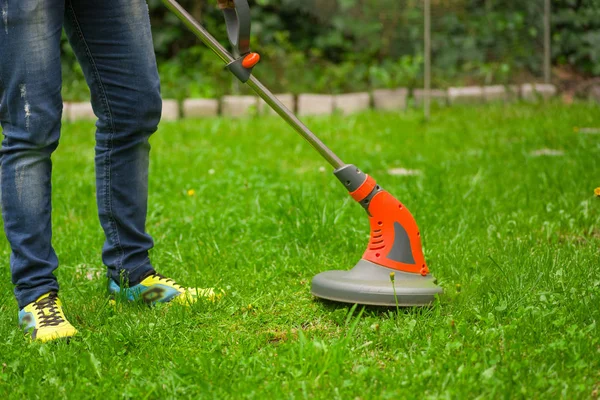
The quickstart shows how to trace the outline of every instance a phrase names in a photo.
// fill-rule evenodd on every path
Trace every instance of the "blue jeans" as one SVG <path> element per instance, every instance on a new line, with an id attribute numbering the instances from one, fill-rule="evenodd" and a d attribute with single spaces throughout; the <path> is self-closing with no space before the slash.
<path id="1" fill-rule="evenodd" d="M 97 201 L 99 218 L 106 237 L 102 253 L 110 277 L 118 282 L 124 278 L 133 286 L 153 271 L 148 254 L 154 243 L 145 230 L 148 191 L 149 137 L 156 131 L 161 115 L 160 85 L 153 48 L 147 4 L 142 0 L 0 0 L 0 121 L 4 134 L 1 153 L 1 198 L 5 232 L 12 250 L 10 264 L 17 302 L 21 308 L 45 293 L 60 288 L 53 273 L 59 262 L 51 243 L 51 155 L 59 143 L 62 115 L 60 41 L 63 26 L 91 89 L 91 102 L 97 118 L 95 156 Z"/>

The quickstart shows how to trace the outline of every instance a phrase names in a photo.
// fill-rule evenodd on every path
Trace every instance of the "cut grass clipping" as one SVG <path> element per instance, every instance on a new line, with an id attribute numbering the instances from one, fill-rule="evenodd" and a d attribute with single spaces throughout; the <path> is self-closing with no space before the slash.
<path id="1" fill-rule="evenodd" d="M 0 394 L 10 397 L 137 398 L 324 398 L 328 399 L 469 398 L 589 398 L 600 390 L 600 256 L 600 200 L 593 192 L 600 184 L 600 136 L 580 134 L 575 127 L 599 127 L 600 112 L 597 106 L 578 104 L 567 106 L 552 103 L 540 105 L 495 105 L 438 110 L 428 125 L 422 125 L 420 113 L 394 114 L 368 113 L 351 117 L 315 118 L 307 122 L 345 161 L 359 166 L 411 209 L 421 229 L 427 262 L 446 292 L 429 308 L 383 309 L 346 306 L 314 300 L 309 293 L 311 277 L 324 270 L 351 268 L 363 253 L 369 234 L 367 218 L 308 145 L 276 117 L 241 120 L 210 119 L 162 124 L 152 143 L 148 229 L 157 243 L 151 257 L 157 270 L 187 285 L 224 288 L 228 294 L 218 303 L 201 302 L 190 309 L 178 307 L 109 306 L 100 254 L 103 238 L 96 216 L 93 156 L 93 123 L 66 124 L 54 161 L 53 194 L 54 244 L 61 261 L 58 275 L 67 315 L 81 333 L 69 344 L 41 345 L 28 342 L 17 327 L 17 306 L 11 294 L 8 243 L 1 241 L 3 263 L 0 275 Z"/>

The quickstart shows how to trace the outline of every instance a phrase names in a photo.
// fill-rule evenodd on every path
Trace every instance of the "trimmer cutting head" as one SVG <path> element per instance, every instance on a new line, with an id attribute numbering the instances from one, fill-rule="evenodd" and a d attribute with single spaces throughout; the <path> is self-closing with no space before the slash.
<path id="1" fill-rule="evenodd" d="M 398 271 L 375 264 L 361 259 L 351 271 L 327 271 L 314 276 L 312 283 L 312 294 L 317 297 L 338 302 L 379 306 L 423 306 L 431 304 L 435 299 L 435 295 L 444 292 L 435 283 L 435 278 L 431 275 L 423 276 L 416 274 Z"/>
<path id="2" fill-rule="evenodd" d="M 383 306 L 422 306 L 432 303 L 436 294 L 440 294 L 444 291 L 437 285 L 434 277 L 430 274 L 423 255 L 419 229 L 413 217 L 406 207 L 376 183 L 374 179 L 365 174 L 353 165 L 346 165 L 336 170 L 334 174 L 346 187 L 352 196 L 368 212 L 371 228 L 371 237 L 365 253 L 356 266 L 351 271 L 327 271 L 315 276 L 312 282 L 312 294 L 317 297 L 341 302 Z"/>

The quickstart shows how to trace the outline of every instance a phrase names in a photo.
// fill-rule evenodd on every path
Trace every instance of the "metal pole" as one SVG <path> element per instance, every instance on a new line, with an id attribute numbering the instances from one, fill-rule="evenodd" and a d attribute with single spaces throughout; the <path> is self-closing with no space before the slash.
<path id="1" fill-rule="evenodd" d="M 551 82 L 551 0 L 544 0 L 544 80 L 546 84 Z"/>
<path id="2" fill-rule="evenodd" d="M 424 0 L 424 87 L 425 91 L 424 98 L 424 118 L 428 121 L 430 117 L 430 103 L 431 97 L 430 93 L 431 89 L 431 5 L 430 0 Z"/>
<path id="3" fill-rule="evenodd" d="M 252 75 L 247 84 L 270 106 L 287 122 L 325 158 L 335 169 L 339 169 L 346 164 L 332 151 L 313 133 L 259 81 Z M 233 56 L 203 27 L 175 0 L 163 0 L 168 8 L 183 21 L 186 26 L 203 42 L 212 50 L 227 64 L 234 61 Z"/>

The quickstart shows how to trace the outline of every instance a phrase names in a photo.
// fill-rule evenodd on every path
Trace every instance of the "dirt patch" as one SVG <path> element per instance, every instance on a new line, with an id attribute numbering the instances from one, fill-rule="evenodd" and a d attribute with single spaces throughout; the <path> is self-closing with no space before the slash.
<path id="1" fill-rule="evenodd" d="M 559 236 L 559 240 L 562 242 L 567 242 L 579 244 L 586 244 L 592 240 L 600 240 L 600 228 L 596 228 L 590 232 L 586 232 L 578 235 L 570 233 L 568 234 L 562 232 Z"/>
<path id="2" fill-rule="evenodd" d="M 560 150 L 550 149 L 545 148 L 543 149 L 539 149 L 531 152 L 532 157 L 550 156 L 554 157 L 563 156 L 564 152 Z"/>
<path id="3" fill-rule="evenodd" d="M 395 168 L 388 170 L 388 174 L 395 176 L 418 176 L 422 175 L 422 171 L 418 170 L 414 170 L 402 168 Z"/>
<path id="4" fill-rule="evenodd" d="M 594 77 L 585 75 L 578 72 L 567 66 L 553 68 L 553 74 L 558 88 L 562 95 L 563 101 L 568 104 L 572 103 L 575 98 L 580 98 L 587 99 L 591 97 L 596 87 L 600 87 L 600 77 Z"/>

